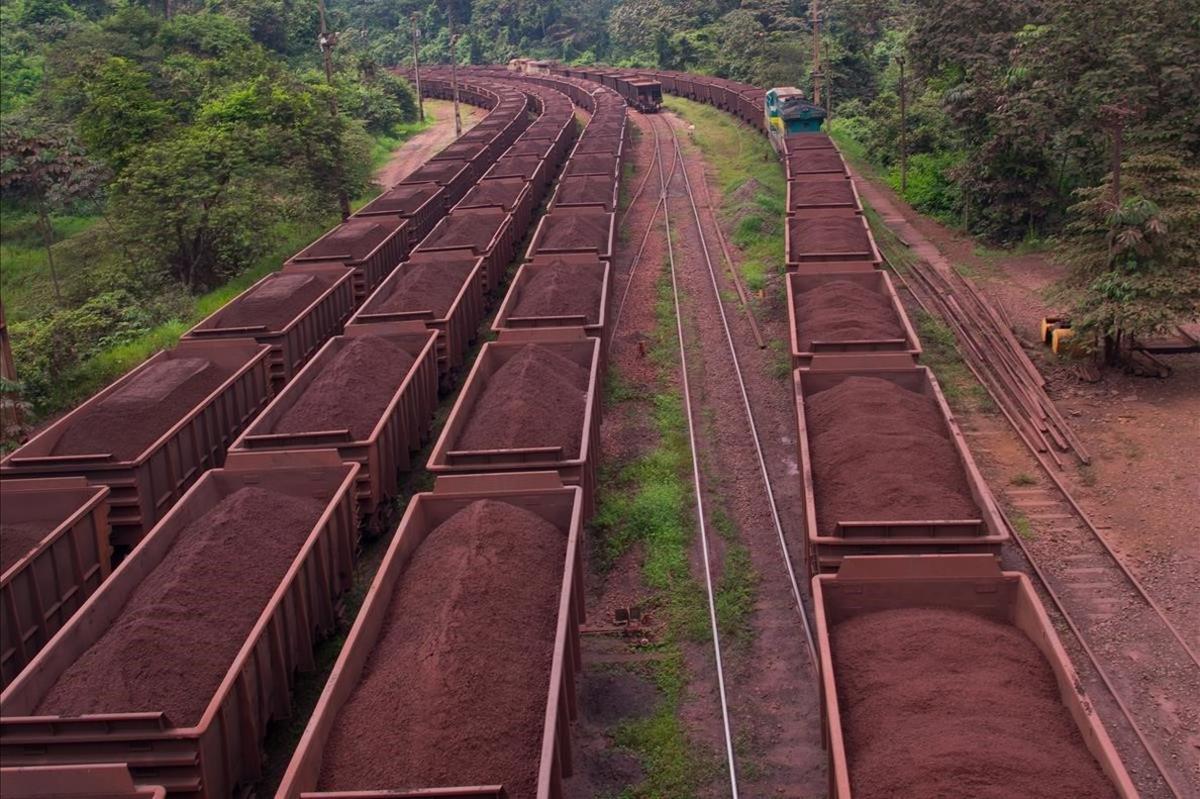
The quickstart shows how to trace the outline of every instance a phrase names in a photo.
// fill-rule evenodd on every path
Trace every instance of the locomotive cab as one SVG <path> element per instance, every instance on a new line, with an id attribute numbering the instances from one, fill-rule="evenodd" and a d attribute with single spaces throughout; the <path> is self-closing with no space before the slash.
<path id="1" fill-rule="evenodd" d="M 764 110 L 768 131 L 773 145 L 779 153 L 785 152 L 784 139 L 794 135 L 802 135 L 821 132 L 821 126 L 827 114 L 820 106 L 808 101 L 803 91 L 794 87 L 777 87 L 766 91 L 764 98 Z"/>
<path id="2" fill-rule="evenodd" d="M 662 93 L 661 84 L 658 80 L 640 79 L 634 79 L 627 81 L 635 94 L 632 102 L 638 110 L 647 113 L 653 113 L 658 111 L 662 104 Z"/>

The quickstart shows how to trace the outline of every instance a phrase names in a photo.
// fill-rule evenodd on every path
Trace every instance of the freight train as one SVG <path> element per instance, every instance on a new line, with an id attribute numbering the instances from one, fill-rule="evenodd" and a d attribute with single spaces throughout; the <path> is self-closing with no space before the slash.
<path id="1" fill-rule="evenodd" d="M 655 113 L 661 108 L 663 87 L 661 81 L 649 74 L 633 73 L 589 67 L 561 67 L 553 65 L 548 68 L 551 73 L 571 78 L 595 82 L 614 90 L 625 99 L 629 106 L 643 113 Z"/>

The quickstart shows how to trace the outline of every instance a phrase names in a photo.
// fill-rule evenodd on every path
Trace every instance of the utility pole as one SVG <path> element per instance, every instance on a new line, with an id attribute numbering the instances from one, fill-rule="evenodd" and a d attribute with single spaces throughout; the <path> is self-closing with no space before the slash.
<path id="1" fill-rule="evenodd" d="M 821 106 L 821 93 L 823 74 L 821 67 L 820 46 L 820 15 L 819 0 L 811 0 L 810 13 L 812 22 L 813 36 L 812 54 L 813 58 L 812 69 L 813 93 L 813 104 Z"/>
<path id="2" fill-rule="evenodd" d="M 425 116 L 423 106 L 423 98 L 421 92 L 420 74 L 419 53 L 419 31 L 417 21 L 417 13 L 413 12 L 411 16 L 412 30 L 413 63 L 415 79 L 415 87 L 417 98 L 419 117 L 419 121 L 423 123 L 425 120 Z"/>
<path id="3" fill-rule="evenodd" d="M 448 11 L 450 36 L 450 53 L 451 77 L 456 139 L 462 136 L 462 126 L 459 101 L 459 94 L 457 78 L 457 36 L 452 6 Z"/>
<path id="4" fill-rule="evenodd" d="M 901 193 L 905 195 L 907 188 L 907 107 L 906 92 L 905 59 L 902 54 L 896 57 L 900 72 L 899 81 L 899 96 L 901 121 L 900 138 Z"/>
<path id="5" fill-rule="evenodd" d="M 336 123 L 339 115 L 337 100 L 332 77 L 332 49 L 336 42 L 336 34 L 330 34 L 327 28 L 325 0 L 318 0 L 320 30 L 319 43 L 323 55 L 324 67 L 329 93 L 329 103 L 332 120 Z M 347 219 L 351 214 L 350 202 L 345 186 L 340 139 L 334 146 L 334 176 L 337 186 L 339 204 L 343 220 Z M 334 136 L 339 135 L 335 123 Z"/>
<path id="6" fill-rule="evenodd" d="M 19 395 L 16 390 L 0 391 L 0 436 L 16 438 L 23 432 L 22 410 Z M 13 384 L 17 383 L 17 378 L 11 345 L 5 319 L 2 299 L 0 299 L 0 380 Z M 12 395 L 6 398 L 5 394 Z"/>

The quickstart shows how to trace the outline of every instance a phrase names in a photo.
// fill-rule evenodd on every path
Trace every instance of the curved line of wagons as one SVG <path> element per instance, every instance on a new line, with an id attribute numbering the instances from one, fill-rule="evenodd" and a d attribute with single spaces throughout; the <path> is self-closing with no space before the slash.
<path id="1" fill-rule="evenodd" d="M 48 786 L 62 795 L 225 797 L 247 790 L 263 773 L 262 748 L 268 725 L 289 715 L 296 674 L 314 667 L 314 648 L 336 625 L 338 597 L 350 587 L 358 538 L 388 529 L 402 474 L 419 467 L 411 457 L 428 442 L 440 395 L 463 383 L 425 468 L 438 477 L 433 490 L 412 497 L 279 787 L 278 797 L 318 796 L 322 751 L 339 708 L 357 685 L 411 554 L 439 523 L 479 498 L 500 499 L 543 517 L 567 540 L 538 762 L 537 797 L 559 797 L 571 767 L 570 733 L 584 609 L 579 537 L 594 504 L 614 250 L 622 170 L 630 140 L 627 107 L 654 113 L 663 91 L 716 106 L 765 133 L 762 90 L 727 80 L 670 72 L 557 67 L 540 76 L 481 66 L 459 70 L 459 100 L 489 110 L 484 119 L 409 175 L 184 334 L 176 348 L 159 353 L 42 431 L 0 462 L 0 492 L 5 524 L 55 516 L 55 528 L 0 576 L 0 759 L 3 797 L 43 796 Z M 818 634 L 823 720 L 829 752 L 831 797 L 851 796 L 828 625 L 865 608 L 937 600 L 976 608 L 982 595 L 992 603 L 981 612 L 1021 627 L 1046 655 L 1084 740 L 1123 797 L 1137 794 L 1090 704 L 1076 692 L 1075 673 L 1026 577 L 998 570 L 997 556 L 1007 532 L 931 372 L 919 365 L 920 345 L 881 261 L 844 162 L 826 135 L 787 139 L 787 286 L 801 478 L 806 500 L 802 521 Z M 136 588 L 167 556 L 182 530 L 236 491 L 251 485 L 321 500 L 324 510 L 194 726 L 176 726 L 161 712 L 48 717 L 32 715 L 53 684 L 113 623 Z M 883 525 L 846 521 L 832 537 L 817 530 L 804 407 L 805 395 L 866 372 L 936 399 L 982 518 Z M 589 371 L 580 451 L 568 458 L 561 448 L 465 450 L 454 446 L 495 371 L 531 343 L 552 349 Z M 183 357 L 219 362 L 231 375 L 134 457 L 119 461 L 111 453 L 55 454 L 64 432 L 146 371 Z M 273 428 L 351 338 L 383 335 L 414 358 L 368 437 L 352 440 L 348 429 L 275 434 Z M 799 343 L 794 299 L 799 293 L 833 279 L 850 279 L 886 297 L 904 331 L 903 340 Z M 521 316 L 521 292 L 541 273 L 600 286 L 598 306 L 565 316 Z M 321 287 L 314 300 L 282 324 L 223 326 L 221 318 L 246 300 L 280 298 L 301 281 Z M 389 302 L 406 276 L 419 269 L 437 276 L 450 300 Z M 500 783 L 387 792 L 387 796 L 506 797 Z M 449 71 L 433 67 L 422 72 L 423 95 L 451 99 Z M 486 314 L 498 302 L 490 337 L 468 370 L 468 357 Z M 838 248 L 812 247 L 814 227 L 836 227 Z M 523 257 L 503 296 L 506 272 L 526 240 Z"/>

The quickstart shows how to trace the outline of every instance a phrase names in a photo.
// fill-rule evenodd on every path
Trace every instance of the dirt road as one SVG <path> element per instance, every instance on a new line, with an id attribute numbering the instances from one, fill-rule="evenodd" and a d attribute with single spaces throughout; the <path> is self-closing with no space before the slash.
<path id="1" fill-rule="evenodd" d="M 397 183 L 455 139 L 453 104 L 448 101 L 426 99 L 424 103 L 426 115 L 433 120 L 430 127 L 408 139 L 394 151 L 388 163 L 376 172 L 375 180 L 382 187 L 387 188 Z M 460 108 L 464 131 L 468 130 L 485 116 L 486 110 L 461 103 Z"/>

